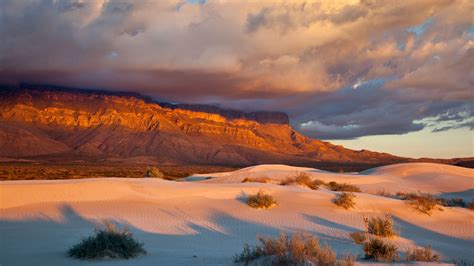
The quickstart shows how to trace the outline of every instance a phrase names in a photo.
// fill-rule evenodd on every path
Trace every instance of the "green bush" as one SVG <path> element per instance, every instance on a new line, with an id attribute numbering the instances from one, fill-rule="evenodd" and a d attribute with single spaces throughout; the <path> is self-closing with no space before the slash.
<path id="1" fill-rule="evenodd" d="M 373 238 L 368 242 L 364 244 L 364 249 L 365 257 L 366 259 L 370 259 L 381 262 L 392 262 L 397 256 L 397 249 L 395 245 L 387 243 L 379 239 L 375 238 Z"/>
<path id="2" fill-rule="evenodd" d="M 438 254 L 433 253 L 432 249 L 429 245 L 428 247 L 411 249 L 407 250 L 406 255 L 406 260 L 409 261 L 420 261 L 433 262 L 437 262 L 441 259 L 440 258 Z"/>
<path id="3" fill-rule="evenodd" d="M 377 217 L 368 218 L 364 218 L 365 225 L 368 233 L 379 236 L 386 237 L 391 237 L 395 235 L 395 232 L 393 228 L 393 219 L 389 216 L 388 215 L 383 218 Z"/>
<path id="4" fill-rule="evenodd" d="M 270 195 L 268 195 L 262 190 L 261 190 L 255 195 L 250 195 L 248 198 L 247 202 L 250 207 L 257 208 L 269 208 L 273 207 L 277 205 L 277 201 Z"/>
<path id="5" fill-rule="evenodd" d="M 354 192 L 361 192 L 360 188 L 354 185 L 352 185 L 344 183 L 339 183 L 332 181 L 328 183 L 328 187 L 333 191 L 337 191 Z"/>
<path id="6" fill-rule="evenodd" d="M 105 221 L 103 227 L 96 229 L 95 235 L 82 239 L 79 243 L 74 245 L 67 251 L 67 255 L 74 258 L 83 259 L 119 258 L 128 259 L 147 253 L 143 248 L 143 244 L 134 239 L 131 233 L 126 228 L 122 229 L 118 229 L 112 222 Z"/>
<path id="7" fill-rule="evenodd" d="M 336 205 L 342 207 L 347 210 L 347 209 L 354 208 L 355 204 L 354 199 L 356 197 L 353 193 L 349 193 L 343 192 L 344 193 L 337 194 L 335 199 L 333 201 Z"/>
<path id="8" fill-rule="evenodd" d="M 336 254 L 329 246 L 325 245 L 321 246 L 318 239 L 308 234 L 302 233 L 296 233 L 290 236 L 282 233 L 278 238 L 264 237 L 258 237 L 259 243 L 256 247 L 245 246 L 243 252 L 234 256 L 234 262 L 248 264 L 258 259 L 263 259 L 258 265 L 318 265 L 325 266 L 348 265 L 353 265 L 354 256 L 347 256 L 341 261 L 337 261 Z"/>
<path id="9" fill-rule="evenodd" d="M 145 177 L 151 177 L 164 179 L 165 177 L 163 173 L 155 166 L 152 166 L 147 168 L 145 173 L 144 176 Z"/>

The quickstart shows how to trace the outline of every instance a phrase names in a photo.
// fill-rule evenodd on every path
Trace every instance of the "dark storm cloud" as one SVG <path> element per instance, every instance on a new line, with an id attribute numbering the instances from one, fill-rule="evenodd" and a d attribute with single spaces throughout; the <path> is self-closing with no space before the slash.
<path id="1" fill-rule="evenodd" d="M 299 116 L 295 124 L 304 134 L 325 139 L 352 139 L 358 137 L 370 135 L 403 134 L 420 130 L 427 126 L 432 128 L 433 132 L 437 132 L 464 127 L 472 127 L 472 98 L 443 101 L 432 101 L 429 97 L 423 98 L 417 96 L 409 97 L 409 92 L 398 90 L 387 90 L 382 86 L 388 81 L 380 80 L 372 80 L 356 88 L 350 87 L 326 94 L 313 96 L 316 98 L 311 102 L 313 107 L 311 111 Z M 295 112 L 305 112 L 300 109 Z"/>
<path id="2" fill-rule="evenodd" d="M 79 87 L 137 91 L 162 99 L 185 102 L 218 103 L 224 106 L 249 110 L 263 109 L 289 112 L 294 126 L 306 134 L 321 138 L 351 138 L 368 135 L 409 133 L 429 126 L 435 131 L 472 126 L 469 101 L 473 101 L 473 46 L 470 10 L 473 4 L 469 1 L 434 0 L 426 1 L 385 1 L 367 0 L 346 4 L 339 1 L 226 2 L 206 1 L 199 5 L 179 0 L 108 1 L 54 0 L 18 1 L 4 0 L 0 13 L 0 83 L 33 82 Z M 416 32 L 410 31 L 413 27 L 423 29 Z"/>

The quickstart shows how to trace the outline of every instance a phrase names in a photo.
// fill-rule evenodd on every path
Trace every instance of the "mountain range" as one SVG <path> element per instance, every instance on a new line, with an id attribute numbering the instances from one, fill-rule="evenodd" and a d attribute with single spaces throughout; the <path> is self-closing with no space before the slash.
<path id="1" fill-rule="evenodd" d="M 117 160 L 171 164 L 249 165 L 268 163 L 281 163 L 297 165 L 316 165 L 320 163 L 380 164 L 415 161 L 414 159 L 365 150 L 353 150 L 302 135 L 291 127 L 288 115 L 281 112 L 245 112 L 206 105 L 176 104 L 157 102 L 151 98 L 135 93 L 77 89 L 43 85 L 22 84 L 15 87 L 1 87 L 0 92 L 0 158 L 58 158 L 62 160 L 74 160 L 86 158 L 92 160 Z M 457 163 L 465 159 L 446 160 L 420 159 L 424 161 L 433 161 L 447 163 Z"/>

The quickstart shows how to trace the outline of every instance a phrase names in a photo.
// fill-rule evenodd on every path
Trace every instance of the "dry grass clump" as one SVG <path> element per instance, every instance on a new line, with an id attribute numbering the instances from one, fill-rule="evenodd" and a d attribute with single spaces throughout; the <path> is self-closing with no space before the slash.
<path id="1" fill-rule="evenodd" d="M 428 247 L 420 248 L 416 248 L 407 250 L 406 255 L 406 261 L 418 261 L 433 262 L 437 262 L 440 260 L 440 256 L 432 251 L 432 249 L 429 245 Z"/>
<path id="2" fill-rule="evenodd" d="M 333 191 L 337 191 L 354 192 L 361 192 L 360 188 L 354 185 L 352 185 L 344 183 L 339 183 L 332 181 L 328 183 L 328 187 Z"/>
<path id="3" fill-rule="evenodd" d="M 301 172 L 296 174 L 296 175 L 292 177 L 288 177 L 281 181 L 280 185 L 285 185 L 296 184 L 308 187 L 309 188 L 315 190 L 319 189 L 320 184 L 321 186 L 321 182 L 324 183 L 324 182 L 320 180 L 315 180 L 313 181 L 308 173 L 304 172 Z"/>
<path id="4" fill-rule="evenodd" d="M 259 177 L 255 178 L 249 177 L 247 177 L 242 180 L 242 183 L 250 182 L 259 183 L 269 183 L 273 181 L 270 178 L 266 177 Z"/>
<path id="5" fill-rule="evenodd" d="M 96 229 L 95 235 L 83 239 L 77 244 L 71 247 L 67 252 L 68 256 L 80 259 L 90 259 L 113 258 L 120 258 L 127 259 L 146 254 L 146 252 L 143 248 L 143 244 L 134 239 L 131 233 L 126 228 L 122 229 L 118 229 L 114 224 L 108 221 L 104 221 L 104 227 Z"/>
<path id="6" fill-rule="evenodd" d="M 430 216 L 434 210 L 439 209 L 437 210 L 442 210 L 442 208 L 436 206 L 439 204 L 438 198 L 437 200 L 433 195 L 426 193 L 410 193 L 401 198 L 407 201 L 407 203 L 419 211 Z"/>
<path id="7" fill-rule="evenodd" d="M 374 238 L 369 241 L 365 243 L 363 249 L 365 254 L 365 258 L 381 262 L 393 262 L 397 257 L 397 249 L 395 245 L 389 243 L 385 243 L 382 239 Z"/>
<path id="8" fill-rule="evenodd" d="M 335 205 L 342 207 L 347 210 L 347 209 L 354 208 L 355 204 L 354 199 L 356 197 L 353 193 L 349 193 L 343 192 L 344 193 L 337 194 L 335 199 L 333 201 Z"/>
<path id="9" fill-rule="evenodd" d="M 325 245 L 321 246 L 318 239 L 308 234 L 302 233 L 296 233 L 292 235 L 281 233 L 278 238 L 266 237 L 258 237 L 259 243 L 256 247 L 245 246 L 242 253 L 235 255 L 234 262 L 239 263 L 248 264 L 256 260 L 260 260 L 258 265 L 318 265 L 325 266 L 348 265 L 353 265 L 354 256 L 346 256 L 346 259 L 338 262 L 336 258 L 336 254 L 329 246 Z"/>
<path id="10" fill-rule="evenodd" d="M 386 237 L 391 237 L 395 235 L 396 233 L 394 229 L 393 228 L 393 220 L 390 215 L 386 215 L 386 216 L 382 218 L 380 217 L 364 218 L 364 222 L 368 233 L 379 236 Z"/>
<path id="11" fill-rule="evenodd" d="M 365 232 L 352 232 L 354 233 L 350 233 L 350 236 L 354 242 L 354 243 L 358 244 L 362 244 L 366 242 L 368 238 Z"/>
<path id="12" fill-rule="evenodd" d="M 154 166 L 152 166 L 147 168 L 145 173 L 144 176 L 145 177 L 151 177 L 164 179 L 165 178 L 164 174 L 160 171 L 158 167 Z"/>
<path id="13" fill-rule="evenodd" d="M 273 196 L 267 194 L 262 190 L 261 190 L 255 195 L 251 195 L 248 197 L 247 204 L 251 207 L 261 209 L 265 209 L 273 207 L 277 205 L 277 201 L 275 200 Z"/>

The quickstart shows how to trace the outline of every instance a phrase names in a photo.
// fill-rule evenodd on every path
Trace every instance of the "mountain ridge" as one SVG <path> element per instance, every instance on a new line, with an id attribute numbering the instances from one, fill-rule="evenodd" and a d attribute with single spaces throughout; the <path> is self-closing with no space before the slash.
<path id="1" fill-rule="evenodd" d="M 58 154 L 81 156 L 93 156 L 99 158 L 115 158 L 150 157 L 162 164 L 196 164 L 249 165 L 265 163 L 284 163 L 298 165 L 310 165 L 317 162 L 381 164 L 412 161 L 413 159 L 364 150 L 356 151 L 301 135 L 290 126 L 288 116 L 281 112 L 245 112 L 206 105 L 174 104 L 158 102 L 149 97 L 134 93 L 76 89 L 43 85 L 22 84 L 16 88 L 4 88 L 0 90 L 0 157 L 24 158 L 34 156 L 44 156 Z"/>

